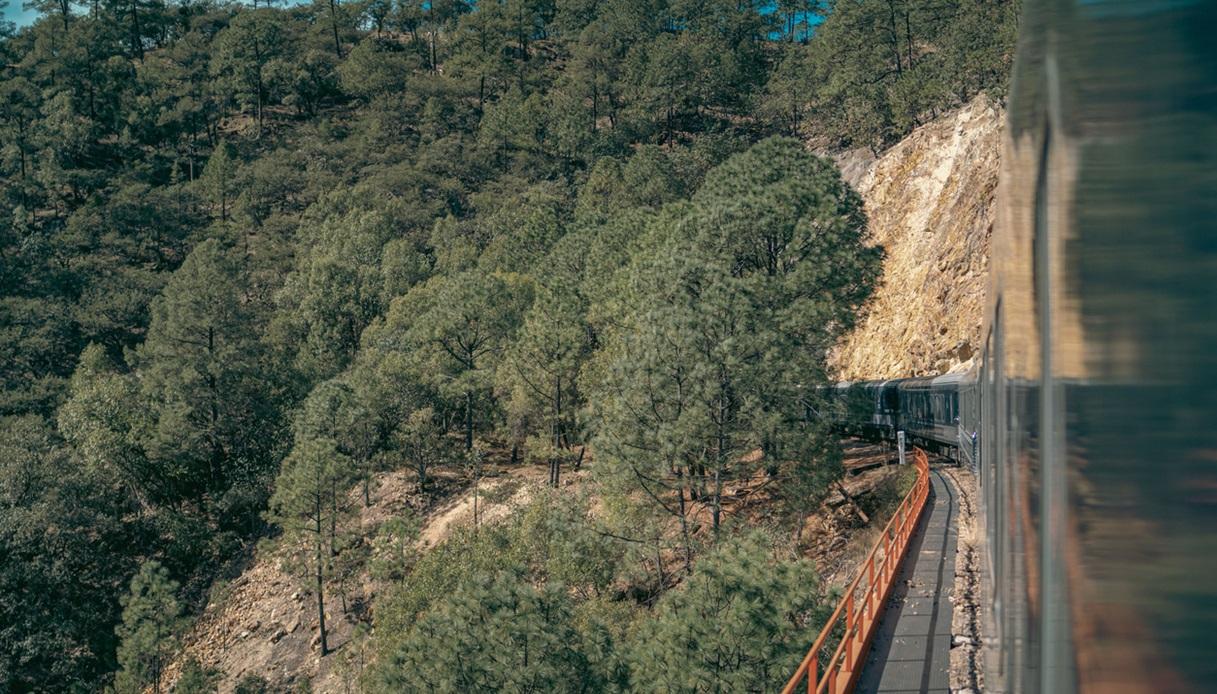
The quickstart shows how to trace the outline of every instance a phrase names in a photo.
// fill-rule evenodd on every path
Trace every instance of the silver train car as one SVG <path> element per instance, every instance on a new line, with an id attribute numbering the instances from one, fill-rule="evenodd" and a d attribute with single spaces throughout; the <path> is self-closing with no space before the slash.
<path id="1" fill-rule="evenodd" d="M 841 431 L 866 439 L 896 441 L 898 431 L 904 431 L 908 443 L 951 457 L 962 455 L 961 459 L 971 463 L 976 444 L 974 429 L 965 431 L 961 423 L 961 396 L 968 403 L 965 393 L 971 393 L 975 377 L 968 374 L 949 374 L 943 376 L 860 382 L 843 382 L 828 390 L 830 417 Z"/>
<path id="2" fill-rule="evenodd" d="M 961 428 L 977 432 L 984 567 L 984 690 L 1002 692 L 1217 692 L 1217 40 L 1217 3 L 1192 0 L 1164 2 L 1025 0 L 1003 144 L 998 216 L 995 222 L 983 359 L 974 383 L 964 385 L 959 397 Z"/>

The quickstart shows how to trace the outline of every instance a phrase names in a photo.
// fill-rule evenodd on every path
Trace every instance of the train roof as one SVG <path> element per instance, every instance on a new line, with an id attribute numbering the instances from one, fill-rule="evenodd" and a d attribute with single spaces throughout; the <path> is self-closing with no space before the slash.
<path id="1" fill-rule="evenodd" d="M 835 384 L 835 388 L 842 389 L 853 387 L 872 388 L 890 386 L 902 388 L 932 388 L 957 387 L 971 383 L 975 381 L 975 373 L 970 371 L 962 373 L 953 373 L 935 376 L 863 381 L 842 381 Z"/>

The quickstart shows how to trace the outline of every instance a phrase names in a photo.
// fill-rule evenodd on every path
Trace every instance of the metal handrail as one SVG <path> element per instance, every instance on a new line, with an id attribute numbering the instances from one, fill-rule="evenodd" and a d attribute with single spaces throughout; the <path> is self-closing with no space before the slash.
<path id="1" fill-rule="evenodd" d="M 805 681 L 807 694 L 841 694 L 851 691 L 861 670 L 860 662 L 874 635 L 882 609 L 894 583 L 896 572 L 906 552 L 910 539 L 924 508 L 929 491 L 929 476 L 928 457 L 922 449 L 914 449 L 914 465 L 917 471 L 917 480 L 885 527 L 882 535 L 868 555 L 857 576 L 845 592 L 832 615 L 796 671 L 782 690 L 783 694 L 791 694 Z M 823 673 L 819 673 L 819 655 L 843 617 L 844 632 Z M 859 608 L 858 591 L 862 591 Z"/>
<path id="2" fill-rule="evenodd" d="M 975 465 L 972 453 L 972 440 L 962 423 L 957 423 L 957 443 L 958 459 L 963 462 L 966 457 L 966 463 L 969 469 L 974 469 Z"/>

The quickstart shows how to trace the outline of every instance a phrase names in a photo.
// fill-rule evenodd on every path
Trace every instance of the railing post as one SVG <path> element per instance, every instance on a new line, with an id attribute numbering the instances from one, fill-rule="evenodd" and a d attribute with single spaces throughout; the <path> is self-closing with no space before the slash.
<path id="1" fill-rule="evenodd" d="M 808 680 L 808 686 L 807 690 L 808 694 L 816 694 L 818 682 L 818 650 L 812 656 L 807 670 Z"/>
<path id="2" fill-rule="evenodd" d="M 845 669 L 852 672 L 853 668 L 853 646 L 855 622 L 854 603 L 854 597 L 852 592 L 846 596 L 846 629 L 842 639 L 845 643 Z"/>
<path id="3" fill-rule="evenodd" d="M 868 610 L 873 618 L 877 613 L 877 608 L 878 592 L 876 589 L 874 577 L 874 559 L 873 554 L 867 563 L 867 575 L 868 589 L 866 602 L 868 607 Z"/>
<path id="4" fill-rule="evenodd" d="M 891 535 L 885 531 L 884 534 L 884 549 L 885 553 L 884 566 L 884 580 L 886 583 L 887 575 L 891 573 L 891 568 L 894 563 L 891 559 Z"/>

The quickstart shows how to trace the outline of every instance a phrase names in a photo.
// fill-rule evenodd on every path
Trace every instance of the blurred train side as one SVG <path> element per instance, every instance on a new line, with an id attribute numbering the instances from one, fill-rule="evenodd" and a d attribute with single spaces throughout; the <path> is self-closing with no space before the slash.
<path id="1" fill-rule="evenodd" d="M 1217 342 L 1217 41 L 1217 3 L 1188 0 L 1161 2 L 1024 0 L 1019 46 L 1011 89 L 992 248 L 985 342 L 975 385 L 960 394 L 961 427 L 979 432 L 978 476 L 983 520 L 985 690 L 1023 692 L 1217 691 Z"/>
<path id="2" fill-rule="evenodd" d="M 955 382 L 958 421 L 954 451 L 977 472 L 980 493 L 984 690 L 996 692 L 1217 692 L 1217 40 L 1217 1 L 1148 2 L 1024 0 L 1014 78 L 1011 87 L 991 259 L 985 339 L 978 369 Z M 890 439 L 901 426 L 920 440 L 950 447 L 947 412 L 934 410 L 933 399 L 948 383 L 922 379 L 841 385 L 832 394 L 838 423 L 859 435 Z M 920 415 L 901 417 L 902 392 L 921 404 Z"/>

